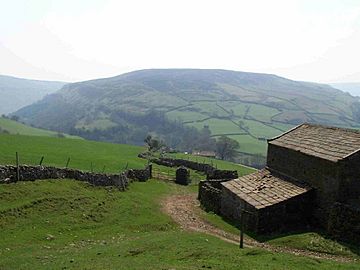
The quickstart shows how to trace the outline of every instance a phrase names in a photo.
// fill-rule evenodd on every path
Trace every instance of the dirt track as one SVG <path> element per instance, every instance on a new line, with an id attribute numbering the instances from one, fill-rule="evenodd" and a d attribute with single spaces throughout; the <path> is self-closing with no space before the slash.
<path id="1" fill-rule="evenodd" d="M 199 214 L 201 210 L 199 206 L 200 206 L 195 194 L 188 194 L 186 195 L 174 195 L 166 197 L 162 202 L 162 208 L 164 212 L 171 216 L 174 221 L 180 225 L 183 230 L 200 232 L 215 236 L 225 241 L 239 245 L 239 236 L 226 232 L 223 230 L 216 227 L 205 220 Z M 289 253 L 300 256 L 304 256 L 319 259 L 323 259 L 332 260 L 340 262 L 355 262 L 356 260 L 351 258 L 323 253 L 315 252 L 284 247 L 277 247 L 265 243 L 261 243 L 251 238 L 245 238 L 244 243 L 245 247 L 252 247 L 261 248 L 273 252 L 278 252 Z"/>

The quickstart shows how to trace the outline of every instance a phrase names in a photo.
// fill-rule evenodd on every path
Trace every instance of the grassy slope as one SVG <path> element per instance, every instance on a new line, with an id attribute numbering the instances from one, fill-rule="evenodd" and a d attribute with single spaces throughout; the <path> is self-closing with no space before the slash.
<path id="1" fill-rule="evenodd" d="M 274 235 L 267 237 L 260 237 L 256 240 L 265 242 L 275 246 L 285 247 L 289 247 L 304 250 L 337 255 L 346 256 L 356 258 L 359 260 L 360 256 L 360 246 L 356 246 L 352 244 L 345 243 L 341 243 L 328 238 L 322 232 L 310 231 L 308 232 L 291 232 L 287 234 L 282 234 Z M 200 212 L 200 215 L 204 218 L 210 223 L 230 233 L 234 234 L 239 235 L 240 232 L 238 228 L 229 223 L 224 220 L 219 216 L 213 213 Z"/>
<path id="2" fill-rule="evenodd" d="M 154 181 L 146 184 L 134 183 L 126 193 L 119 193 L 114 190 L 89 187 L 85 184 L 71 181 L 59 182 L 55 180 L 13 184 L 0 186 L 0 224 L 1 230 L 0 256 L 6 258 L 0 266 L 6 269 L 10 264 L 15 268 L 28 268 L 30 264 L 40 268 L 51 268 L 61 266 L 90 267 L 86 256 L 97 257 L 93 268 L 110 267 L 124 265 L 124 270 L 134 264 L 133 256 L 140 257 L 139 264 L 135 264 L 132 269 L 143 269 L 143 263 L 153 268 L 179 265 L 184 268 L 195 268 L 204 265 L 220 266 L 224 269 L 235 269 L 238 263 L 245 263 L 245 269 L 257 268 L 268 263 L 274 269 L 288 265 L 297 269 L 294 261 L 308 261 L 310 266 L 316 261 L 304 259 L 294 258 L 288 255 L 275 255 L 261 251 L 246 251 L 240 252 L 232 246 L 204 235 L 179 232 L 177 227 L 159 212 L 157 204 L 159 198 L 166 194 L 198 191 L 195 184 L 185 188 Z M 54 165 L 62 166 L 69 152 L 83 156 L 82 160 L 74 159 L 74 167 L 87 169 L 89 160 L 93 160 L 95 165 L 101 161 L 107 164 L 115 158 L 117 164 L 125 165 L 125 160 L 129 161 L 129 167 L 143 166 L 145 161 L 137 158 L 137 153 L 144 150 L 140 147 L 117 145 L 86 141 L 20 136 L 0 135 L 1 151 L 0 158 L 1 163 L 8 163 L 5 158 L 5 153 L 12 153 L 19 149 L 26 150 L 32 158 L 42 151 L 48 153 L 53 160 Z M 331 241 L 326 242 L 323 238 L 299 235 L 281 237 L 269 241 L 274 244 L 292 246 L 313 250 L 329 250 L 333 253 L 351 255 L 347 249 Z M 188 155 L 176 154 L 180 158 L 184 158 L 211 163 L 222 169 L 237 169 L 241 175 L 254 171 L 236 164 Z M 202 213 L 209 221 L 229 231 L 237 233 L 236 229 L 216 215 Z M 232 259 L 225 263 L 220 260 L 225 254 Z M 162 258 L 161 264 L 154 260 L 155 256 Z M 179 263 L 179 257 L 188 257 Z M 323 267 L 324 262 L 315 262 Z M 176 248 L 172 246 L 173 242 L 177 242 Z M 201 177 L 192 172 L 193 177 Z M 166 171 L 167 168 L 157 167 Z M 181 234 L 181 241 L 177 238 Z M 15 260 L 17 256 L 22 259 Z"/>
<path id="3" fill-rule="evenodd" d="M 0 117 L 0 128 L 7 131 L 11 134 L 16 134 L 34 136 L 43 136 L 54 137 L 58 137 L 58 132 L 51 131 L 32 127 L 26 125 L 12 120 Z M 67 138 L 80 139 L 82 139 L 81 138 L 77 136 L 73 136 L 66 134 L 63 135 Z"/>
<path id="4" fill-rule="evenodd" d="M 256 249 L 239 250 L 237 246 L 204 234 L 183 232 L 168 216 L 161 213 L 158 201 L 167 194 L 186 192 L 186 188 L 152 180 L 146 183 L 133 183 L 128 192 L 120 192 L 115 189 L 93 187 L 83 183 L 69 180 L 59 181 L 46 181 L 26 182 L 0 186 L 0 259 L 0 269 L 204 269 L 350 269 L 358 269 L 358 264 L 343 264 L 294 256 L 288 254 L 272 253 Z"/>
<path id="5" fill-rule="evenodd" d="M 38 164 L 42 156 L 45 157 L 42 165 L 50 165 L 64 167 L 69 156 L 71 158 L 69 167 L 73 168 L 77 168 L 85 170 L 90 170 L 92 161 L 94 171 L 102 171 L 104 166 L 106 172 L 118 172 L 126 167 L 127 163 L 129 168 L 141 168 L 145 165 L 146 161 L 137 157 L 137 154 L 144 150 L 142 147 L 98 142 L 71 139 L 31 136 L 12 135 L 0 134 L 0 164 L 15 164 L 15 151 L 19 152 L 20 158 L 20 163 L 27 164 Z"/>

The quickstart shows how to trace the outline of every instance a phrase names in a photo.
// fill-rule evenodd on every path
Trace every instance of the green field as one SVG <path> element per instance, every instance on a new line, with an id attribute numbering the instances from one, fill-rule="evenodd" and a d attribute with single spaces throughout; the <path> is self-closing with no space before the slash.
<path id="1" fill-rule="evenodd" d="M 201 130 L 205 125 L 208 126 L 211 132 L 214 137 L 225 135 L 237 140 L 240 145 L 238 151 L 245 153 L 266 156 L 266 139 L 274 137 L 294 127 L 294 125 L 272 121 L 275 119 L 286 122 L 290 120 L 285 117 L 280 115 L 281 111 L 270 106 L 245 102 L 235 101 L 222 101 L 218 102 L 192 101 L 189 105 L 177 110 L 172 110 L 166 114 L 170 119 L 184 122 L 187 126 L 191 126 Z M 292 113 L 291 118 L 297 117 L 291 111 L 287 111 L 288 114 Z"/>
<path id="2" fill-rule="evenodd" d="M 44 156 L 43 165 L 47 165 L 65 167 L 68 159 L 70 157 L 69 168 L 77 168 L 90 171 L 92 165 L 94 172 L 99 172 L 103 170 L 105 165 L 105 172 L 111 172 L 115 173 L 124 170 L 125 167 L 132 168 L 141 168 L 145 166 L 146 161 L 136 156 L 145 149 L 143 147 L 97 142 L 84 140 L 68 139 L 34 136 L 28 136 L 0 134 L 0 164 L 15 164 L 15 152 L 18 152 L 20 157 L 20 163 L 34 165 L 39 163 L 42 156 Z"/>
<path id="3" fill-rule="evenodd" d="M 295 256 L 283 253 L 275 253 L 253 248 L 239 250 L 238 246 L 205 234 L 187 232 L 183 230 L 161 211 L 160 202 L 165 196 L 197 192 L 197 185 L 193 184 L 187 187 L 179 186 L 170 181 L 160 181 L 153 179 L 145 183 L 131 183 L 127 192 L 121 192 L 114 188 L 95 187 L 83 182 L 71 180 L 44 180 L 32 182 L 20 182 L 0 186 L 0 269 L 204 269 L 358 269 L 359 265 L 354 263 L 341 263 Z M 64 166 L 68 155 L 72 156 L 71 167 L 88 170 L 90 160 L 96 169 L 105 165 L 108 171 L 117 172 L 128 164 L 129 168 L 142 168 L 147 161 L 138 158 L 137 154 L 145 149 L 141 147 L 58 138 L 12 135 L 0 135 L 0 164 L 14 164 L 14 153 L 18 150 L 24 163 L 28 163 L 25 158 L 35 161 L 44 153 L 46 165 Z M 301 249 L 312 250 L 351 257 L 356 257 L 359 252 L 353 253 L 345 246 L 325 238 L 317 234 L 305 233 L 292 235 L 274 237 L 264 240 L 274 245 L 294 247 Z M 238 170 L 239 175 L 251 173 L 254 169 L 228 162 L 182 154 L 171 154 L 173 156 L 211 164 L 221 169 Z M 199 210 L 201 215 L 211 223 L 225 230 L 238 234 L 237 229 L 216 215 Z M 173 173 L 174 169 L 156 166 L 156 170 L 164 170 Z M 193 173 L 193 177 L 202 177 Z"/>
<path id="4" fill-rule="evenodd" d="M 281 253 L 274 253 L 254 248 L 239 250 L 238 246 L 204 234 L 186 232 L 182 230 L 166 215 L 160 212 L 159 200 L 169 194 L 187 192 L 186 188 L 153 180 L 146 183 L 132 183 L 128 192 L 120 192 L 115 189 L 94 187 L 85 183 L 68 180 L 59 181 L 53 180 L 20 183 L 0 186 L 0 237 L 0 269 L 358 269 L 359 265 L 354 263 L 343 264 L 334 262 L 307 258 Z"/>
<path id="5" fill-rule="evenodd" d="M 69 134 L 64 134 L 60 135 L 59 133 L 52 131 L 31 127 L 26 125 L 6 118 L 0 117 L 0 127 L 1 129 L 6 131 L 11 134 L 16 134 L 34 136 L 43 136 L 54 137 L 65 136 L 66 138 L 70 138 L 81 139 L 80 137 L 68 135 Z"/>
<path id="6" fill-rule="evenodd" d="M 232 133 L 243 133 L 244 131 L 240 129 L 240 127 L 228 120 L 226 120 L 213 118 L 203 121 L 195 122 L 187 124 L 188 126 L 192 126 L 197 128 L 197 129 L 201 130 L 205 125 L 208 126 L 211 131 L 212 134 L 215 135 L 225 134 Z"/>

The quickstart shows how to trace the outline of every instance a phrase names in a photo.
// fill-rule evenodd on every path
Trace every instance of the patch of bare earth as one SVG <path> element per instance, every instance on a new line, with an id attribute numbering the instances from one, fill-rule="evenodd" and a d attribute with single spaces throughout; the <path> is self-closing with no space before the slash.
<path id="1" fill-rule="evenodd" d="M 205 233 L 219 238 L 225 241 L 239 245 L 239 236 L 225 231 L 216 227 L 203 219 L 199 213 L 200 209 L 199 201 L 196 198 L 196 194 L 187 194 L 185 195 L 172 195 L 167 197 L 161 202 L 163 211 L 167 214 L 171 216 L 174 221 L 180 225 L 183 230 L 199 232 Z M 273 252 L 280 252 L 289 253 L 300 256 L 304 256 L 319 259 L 326 259 L 341 262 L 353 262 L 358 260 L 347 257 L 317 252 L 303 250 L 286 247 L 278 247 L 256 241 L 256 240 L 246 237 L 244 240 L 245 247 L 254 247 L 264 249 Z"/>

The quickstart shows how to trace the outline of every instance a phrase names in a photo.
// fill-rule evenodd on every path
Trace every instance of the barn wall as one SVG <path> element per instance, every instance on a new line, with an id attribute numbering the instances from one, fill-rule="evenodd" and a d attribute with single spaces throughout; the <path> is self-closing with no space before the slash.
<path id="1" fill-rule="evenodd" d="M 240 224 L 242 210 L 248 211 L 252 214 L 245 214 L 244 219 L 245 228 L 250 231 L 257 232 L 258 226 L 258 212 L 255 207 L 249 204 L 245 201 L 240 198 L 234 193 L 224 186 L 222 186 L 221 195 L 221 202 L 220 212 L 222 216 L 233 222 L 238 225 Z"/>
<path id="2" fill-rule="evenodd" d="M 340 172 L 341 186 L 340 191 L 341 195 L 338 202 L 342 202 L 355 203 L 360 204 L 360 153 L 357 153 L 340 162 L 341 166 L 341 174 Z"/>
<path id="3" fill-rule="evenodd" d="M 329 234 L 338 239 L 347 241 L 355 243 L 360 243 L 360 209 L 346 204 L 339 203 L 335 203 L 331 209 L 328 227 Z"/>
<path id="4" fill-rule="evenodd" d="M 313 191 L 308 191 L 308 192 L 289 199 L 283 202 L 259 210 L 258 232 L 262 233 L 285 232 L 302 228 L 306 227 L 312 223 L 312 218 L 311 220 L 312 213 Z"/>
<path id="5" fill-rule="evenodd" d="M 297 151 L 270 144 L 269 142 L 268 149 L 267 165 L 270 170 L 273 169 L 284 174 L 305 182 L 311 185 L 315 190 L 316 195 L 314 215 L 318 220 L 319 225 L 326 227 L 330 207 L 334 204 L 334 202 L 339 200 L 341 196 L 340 187 L 340 166 L 336 163 L 315 157 L 304 154 L 298 151 Z"/>

